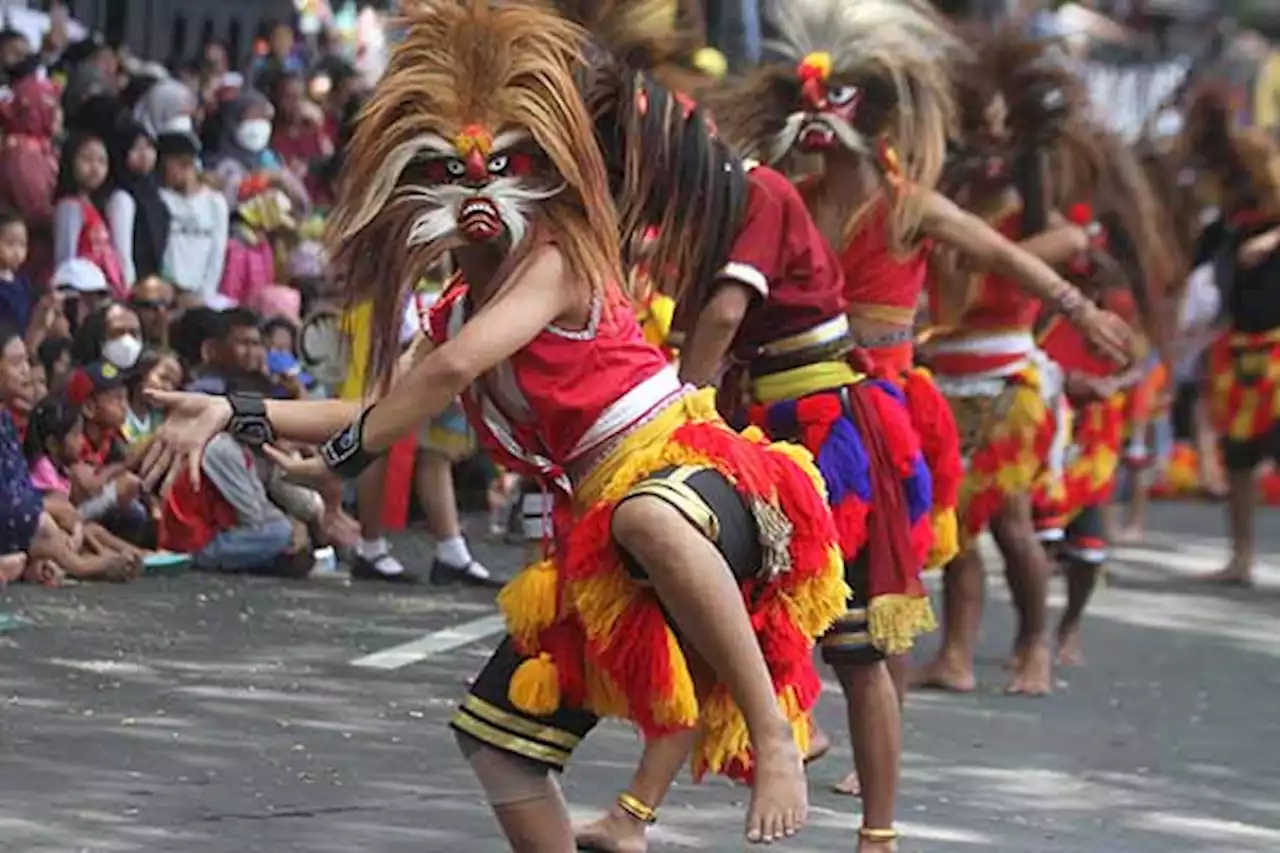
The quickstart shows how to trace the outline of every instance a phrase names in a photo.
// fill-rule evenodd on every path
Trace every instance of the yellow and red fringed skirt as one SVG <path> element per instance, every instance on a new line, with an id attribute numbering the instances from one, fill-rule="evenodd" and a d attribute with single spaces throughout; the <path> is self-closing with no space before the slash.
<path id="1" fill-rule="evenodd" d="M 1280 422 L 1280 328 L 1269 332 L 1255 334 L 1227 332 L 1215 339 L 1208 352 L 1209 418 L 1219 435 L 1229 443 L 1247 443 L 1270 434 Z"/>
<path id="2" fill-rule="evenodd" d="M 791 445 L 767 442 L 757 429 L 739 436 L 718 416 L 711 391 L 684 397 L 626 437 L 555 509 L 556 554 L 523 570 L 498 596 L 510 635 L 526 659 L 512 678 L 508 696 L 515 707 L 531 715 L 546 715 L 566 706 L 633 722 L 647 738 L 703 726 L 692 764 L 695 777 L 711 772 L 749 781 L 755 765 L 744 719 L 724 685 L 716 685 L 700 704 L 682 648 L 654 591 L 631 576 L 614 545 L 609 528 L 614 508 L 638 482 L 667 467 L 689 466 L 715 469 L 733 484 L 757 516 L 771 518 L 772 541 L 761 545 L 785 555 L 786 571 L 742 583 L 742 595 L 774 683 L 780 707 L 793 726 L 799 749 L 806 750 L 811 731 L 810 713 L 822 688 L 812 658 L 813 642 L 843 613 L 848 593 L 835 528 L 826 506 L 822 480 L 807 451 Z"/>
<path id="3" fill-rule="evenodd" d="M 1067 399 L 1063 395 L 1050 402 L 1047 409 L 1052 423 L 1052 436 L 1047 453 L 1033 481 L 1031 493 L 1033 524 L 1037 537 L 1043 542 L 1057 542 L 1063 539 L 1071 510 L 1065 487 L 1065 469 L 1072 446 L 1074 423 L 1074 413 Z"/>
<path id="4" fill-rule="evenodd" d="M 960 438 L 961 455 L 967 465 L 959 493 L 957 517 L 962 548 L 985 531 L 1008 497 L 1030 494 L 1039 477 L 1052 476 L 1051 466 L 1046 466 L 1057 431 L 1058 421 L 1051 406 L 1056 404 L 1056 395 L 1047 400 L 1041 366 L 1029 360 L 1018 372 L 998 380 L 998 387 L 991 394 L 986 391 L 987 379 L 977 383 L 967 377 L 939 377 L 938 385 L 951 408 Z"/>
<path id="5" fill-rule="evenodd" d="M 932 481 L 932 504 L 930 513 L 933 536 L 932 546 L 924 564 L 926 570 L 942 568 L 958 554 L 957 510 L 964 471 L 956 423 L 950 407 L 927 368 L 914 365 L 914 344 L 910 340 L 896 344 L 876 347 L 866 352 L 871 360 L 870 371 L 873 376 L 893 382 L 904 394 L 908 414 Z"/>
<path id="6" fill-rule="evenodd" d="M 859 592 L 867 602 L 867 624 L 872 644 L 887 655 L 909 652 L 918 636 L 937 627 L 920 573 L 933 547 L 931 476 L 912 426 L 902 391 L 887 381 L 866 378 L 840 363 L 821 363 L 753 379 L 753 396 L 759 401 L 749 411 L 750 422 L 775 438 L 797 441 L 812 453 L 824 481 L 844 560 L 850 562 L 868 550 L 868 588 Z"/>

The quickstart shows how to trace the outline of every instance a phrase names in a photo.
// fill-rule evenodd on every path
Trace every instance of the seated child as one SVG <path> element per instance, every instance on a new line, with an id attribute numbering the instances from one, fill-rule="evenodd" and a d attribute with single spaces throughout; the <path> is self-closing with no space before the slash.
<path id="1" fill-rule="evenodd" d="M 159 539 L 162 548 L 193 555 L 196 567 L 218 571 L 305 577 L 314 563 L 302 523 L 292 522 L 272 503 L 257 472 L 253 453 L 224 432 L 214 437 L 204 449 L 199 482 L 193 483 L 189 477 L 179 477 L 163 502 Z"/>
<path id="2" fill-rule="evenodd" d="M 169 351 L 152 349 L 144 351 L 135 368 L 125 380 L 129 401 L 122 433 L 125 442 L 131 446 L 150 438 L 162 421 L 162 413 L 150 406 L 145 396 L 148 391 L 175 391 L 184 386 L 184 373 L 181 362 L 177 355 Z"/>
<path id="3" fill-rule="evenodd" d="M 116 537 L 93 520 L 120 503 L 127 503 L 132 495 L 113 486 L 78 507 L 73 504 L 70 468 L 78 462 L 82 451 L 83 425 L 80 412 L 61 394 L 44 397 L 32 411 L 24 450 L 29 466 L 32 485 L 43 494 L 46 507 L 58 507 L 67 518 L 73 511 L 82 522 L 76 538 L 79 542 L 78 556 L 84 558 L 59 567 L 65 574 L 78 579 L 128 580 L 138 574 L 145 552 Z M 92 562 L 93 557 L 120 558 L 114 561 Z"/>
<path id="4" fill-rule="evenodd" d="M 142 451 L 141 444 L 131 449 L 125 442 L 122 431 L 130 404 L 123 373 L 106 362 L 96 362 L 75 370 L 67 380 L 66 396 L 71 405 L 78 408 L 83 418 L 83 435 L 78 463 L 71 466 L 72 496 L 77 503 L 102 495 L 114 486 L 118 493 L 130 495 L 129 501 L 113 502 L 98 520 L 116 535 L 138 547 L 152 547 L 155 536 L 152 514 L 140 492 L 137 476 L 129 472 Z"/>

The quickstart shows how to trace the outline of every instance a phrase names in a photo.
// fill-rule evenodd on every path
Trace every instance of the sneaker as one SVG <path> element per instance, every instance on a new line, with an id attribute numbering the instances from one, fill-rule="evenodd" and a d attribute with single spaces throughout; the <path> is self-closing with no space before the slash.
<path id="1" fill-rule="evenodd" d="M 498 589 L 504 586 L 505 582 L 494 578 L 484 566 L 474 560 L 463 567 L 453 566 L 437 558 L 433 563 L 430 574 L 430 581 L 432 585 L 445 585 L 457 582 L 467 585 L 494 589 Z"/>
<path id="2" fill-rule="evenodd" d="M 366 558 L 356 554 L 350 573 L 351 580 L 372 581 L 379 581 L 395 584 L 405 584 L 410 585 L 419 583 L 418 577 L 403 569 L 398 560 L 388 552 L 372 558 Z M 394 570 L 399 567 L 399 571 Z"/>

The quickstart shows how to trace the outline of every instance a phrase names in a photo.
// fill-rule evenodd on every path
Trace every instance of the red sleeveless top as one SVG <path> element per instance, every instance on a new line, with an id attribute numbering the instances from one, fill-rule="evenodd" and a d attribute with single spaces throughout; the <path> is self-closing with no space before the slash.
<path id="1" fill-rule="evenodd" d="M 837 259 L 814 222 L 798 190 L 787 177 L 770 167 L 757 165 L 748 171 L 748 193 L 745 216 L 719 277 L 748 285 L 763 297 L 752 304 L 739 331 L 734 348 L 740 357 L 750 361 L 760 346 L 806 331 L 845 312 L 844 283 Z"/>
<path id="2" fill-rule="evenodd" d="M 929 292 L 931 314 L 944 329 L 935 339 L 932 364 L 936 373 L 945 376 L 971 376 L 980 374 L 1008 372 L 1024 362 L 1035 346 L 1033 330 L 1042 307 L 1040 300 L 1027 293 L 1018 280 L 987 273 L 971 275 L 964 308 L 958 318 L 946 318 L 936 281 L 930 283 Z M 1007 208 L 990 224 L 1006 238 L 1016 242 L 1022 237 L 1022 211 L 1020 205 Z"/>
<path id="3" fill-rule="evenodd" d="M 845 281 L 845 295 L 852 313 L 871 321 L 910 326 L 915 320 L 917 304 L 927 278 L 930 241 L 926 240 L 903 256 L 890 246 L 890 200 L 882 191 L 855 212 L 845 229 L 840 261 Z"/>
<path id="4" fill-rule="evenodd" d="M 587 329 L 573 331 L 550 325 L 525 347 L 475 382 L 463 395 L 462 404 L 482 444 L 506 466 L 528 476 L 537 477 L 571 491 L 566 468 L 593 455 L 613 439 L 679 395 L 683 389 L 662 351 L 645 340 L 627 298 L 612 284 L 594 299 Z M 437 346 L 455 337 L 469 316 L 468 288 L 459 277 L 451 284 L 433 308 L 429 320 L 429 336 Z"/>

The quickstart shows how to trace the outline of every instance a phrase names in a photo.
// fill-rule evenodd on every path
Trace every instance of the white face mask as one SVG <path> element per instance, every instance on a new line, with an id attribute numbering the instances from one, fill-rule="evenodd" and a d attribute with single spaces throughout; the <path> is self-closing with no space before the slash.
<path id="1" fill-rule="evenodd" d="M 136 365 L 143 348 L 143 342 L 132 335 L 126 335 L 106 341 L 102 349 L 103 358 L 118 369 L 123 370 L 130 370 Z"/>
<path id="2" fill-rule="evenodd" d="M 237 128 L 235 134 L 237 142 L 244 148 L 253 153 L 263 152 L 269 144 L 272 132 L 272 126 L 269 120 L 263 119 L 251 119 L 240 124 Z"/>

